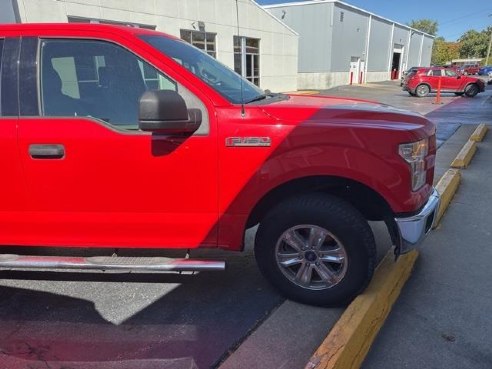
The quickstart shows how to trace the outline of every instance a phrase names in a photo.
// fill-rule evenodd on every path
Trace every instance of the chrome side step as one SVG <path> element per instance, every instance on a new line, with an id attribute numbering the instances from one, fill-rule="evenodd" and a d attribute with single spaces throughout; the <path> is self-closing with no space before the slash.
<path id="1" fill-rule="evenodd" d="M 0 254 L 0 268 L 13 269 L 71 269 L 104 270 L 139 271 L 154 272 L 165 272 L 174 271 L 178 272 L 187 271 L 220 271 L 225 270 L 225 262 L 195 259 L 176 259 L 161 257 L 113 257 L 109 256 L 81 257 L 59 256 L 36 256 L 5 254 Z"/>

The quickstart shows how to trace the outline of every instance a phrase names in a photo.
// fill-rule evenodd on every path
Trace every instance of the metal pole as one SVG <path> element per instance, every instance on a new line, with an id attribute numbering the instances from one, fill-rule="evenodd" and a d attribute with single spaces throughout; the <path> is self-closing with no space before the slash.
<path id="1" fill-rule="evenodd" d="M 372 16 L 370 13 L 368 21 L 368 28 L 366 40 L 365 55 L 365 59 L 364 70 L 365 80 L 367 80 L 368 66 L 369 55 L 370 41 L 371 32 L 372 22 Z M 363 80 L 361 83 L 366 81 Z"/>

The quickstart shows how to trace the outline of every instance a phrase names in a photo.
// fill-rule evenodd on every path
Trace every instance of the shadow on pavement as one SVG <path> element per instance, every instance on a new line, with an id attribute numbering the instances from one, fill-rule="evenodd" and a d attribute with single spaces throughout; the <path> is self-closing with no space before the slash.
<path id="1" fill-rule="evenodd" d="M 102 368 L 132 369 L 145 368 L 207 368 L 216 366 L 221 357 L 236 345 L 274 309 L 282 303 L 283 299 L 272 291 L 257 271 L 252 257 L 239 256 L 228 262 L 235 265 L 218 278 L 216 273 L 201 273 L 197 275 L 150 274 L 123 274 L 40 272 L 1 272 L 0 277 L 2 284 L 21 279 L 29 279 L 29 288 L 0 287 L 0 367 L 5 368 L 97 369 Z M 156 301 L 137 312 L 120 324 L 114 324 L 104 319 L 93 301 L 34 290 L 51 280 L 62 281 L 72 281 L 72 288 L 76 289 L 80 283 L 89 282 L 104 295 L 109 281 L 124 285 L 142 283 L 179 284 Z"/>

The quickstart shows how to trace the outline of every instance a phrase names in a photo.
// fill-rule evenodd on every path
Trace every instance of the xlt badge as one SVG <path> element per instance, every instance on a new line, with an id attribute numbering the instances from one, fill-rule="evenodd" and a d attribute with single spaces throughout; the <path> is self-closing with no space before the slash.
<path id="1" fill-rule="evenodd" d="M 271 137 L 227 137 L 225 141 L 226 147 L 267 147 L 271 146 Z"/>

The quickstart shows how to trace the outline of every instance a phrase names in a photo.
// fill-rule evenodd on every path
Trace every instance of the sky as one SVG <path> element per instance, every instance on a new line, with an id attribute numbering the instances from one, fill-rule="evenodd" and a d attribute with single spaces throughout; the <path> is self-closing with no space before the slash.
<path id="1" fill-rule="evenodd" d="M 438 32 L 438 36 L 442 36 L 448 41 L 456 41 L 462 34 L 468 30 L 473 29 L 480 31 L 492 25 L 492 0 L 471 0 L 469 6 L 465 6 L 468 1 L 458 0 L 412 0 L 408 1 L 394 0 L 345 0 L 345 2 L 397 22 L 405 24 L 413 20 L 426 18 L 438 21 L 439 27 Z M 264 5 L 291 2 L 297 2 L 301 0 L 254 0 L 259 4 Z"/>

